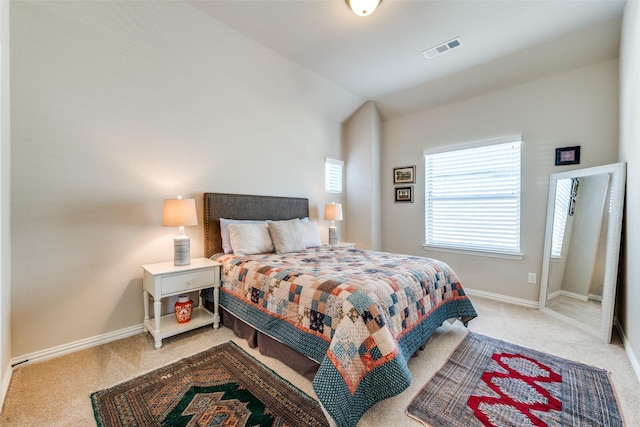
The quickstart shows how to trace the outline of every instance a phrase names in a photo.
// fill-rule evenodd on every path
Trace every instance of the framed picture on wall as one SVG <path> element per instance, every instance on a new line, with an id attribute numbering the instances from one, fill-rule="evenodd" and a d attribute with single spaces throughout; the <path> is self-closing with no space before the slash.
<path id="1" fill-rule="evenodd" d="M 556 148 L 555 166 L 560 165 L 580 164 L 580 146 L 574 146 L 568 147 Z"/>
<path id="2" fill-rule="evenodd" d="M 393 169 L 393 184 L 404 184 L 415 183 L 415 166 L 407 166 L 403 167 L 398 167 Z"/>
<path id="3" fill-rule="evenodd" d="M 413 202 L 413 186 L 405 186 L 403 187 L 395 187 L 395 202 Z"/>

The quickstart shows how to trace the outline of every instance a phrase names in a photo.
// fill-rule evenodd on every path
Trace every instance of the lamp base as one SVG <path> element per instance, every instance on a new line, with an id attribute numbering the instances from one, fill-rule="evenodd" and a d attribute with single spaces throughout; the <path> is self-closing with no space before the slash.
<path id="1" fill-rule="evenodd" d="M 329 245 L 337 245 L 338 243 L 338 232 L 337 227 L 333 226 L 329 227 L 328 241 Z"/>
<path id="2" fill-rule="evenodd" d="M 181 266 L 190 265 L 190 238 L 185 235 L 179 235 L 174 238 L 174 266 Z"/>

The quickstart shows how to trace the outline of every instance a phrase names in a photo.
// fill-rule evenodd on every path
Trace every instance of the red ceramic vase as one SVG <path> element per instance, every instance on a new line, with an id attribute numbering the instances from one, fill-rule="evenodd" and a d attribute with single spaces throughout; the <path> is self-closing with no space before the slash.
<path id="1" fill-rule="evenodd" d="M 180 295 L 174 307 L 174 312 L 178 323 L 185 323 L 190 321 L 192 316 L 193 301 L 189 299 L 189 296 L 184 295 Z"/>

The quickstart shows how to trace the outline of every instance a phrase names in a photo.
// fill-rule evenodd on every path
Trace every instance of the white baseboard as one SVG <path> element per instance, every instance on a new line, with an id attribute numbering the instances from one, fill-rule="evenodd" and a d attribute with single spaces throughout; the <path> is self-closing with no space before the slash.
<path id="1" fill-rule="evenodd" d="M 620 336 L 626 352 L 637 378 L 640 382 L 640 360 L 634 352 L 630 345 L 629 346 L 627 341 L 626 336 L 619 322 L 615 319 L 616 328 Z"/>
<path id="2" fill-rule="evenodd" d="M 562 291 L 559 290 L 548 294 L 547 300 L 550 300 L 557 297 L 561 295 Z"/>
<path id="3" fill-rule="evenodd" d="M 602 302 L 603 298 L 603 296 L 602 295 L 592 294 L 588 294 L 588 299 L 590 300 Z"/>
<path id="4" fill-rule="evenodd" d="M 57 357 L 77 351 L 97 346 L 138 334 L 144 332 L 144 326 L 141 324 L 111 332 L 97 336 L 50 348 L 32 353 L 16 357 L 12 359 L 11 367 L 18 365 L 34 363 Z"/>
<path id="5" fill-rule="evenodd" d="M 469 289 L 468 287 L 464 287 L 465 293 L 472 296 L 474 295 L 490 299 L 508 303 L 514 304 L 531 308 L 538 309 L 539 305 L 538 301 L 534 301 L 497 294 L 479 290 Z"/>
<path id="6" fill-rule="evenodd" d="M 2 382 L 0 385 L 0 414 L 2 411 L 3 405 L 6 397 L 11 379 L 12 373 L 13 371 L 11 365 L 7 365 L 7 368 L 5 372 L 2 376 Z"/>
<path id="7" fill-rule="evenodd" d="M 588 296 L 575 293 L 562 290 L 558 292 L 560 293 L 560 295 L 575 299 L 579 301 L 586 302 L 590 299 L 589 298 Z"/>
<path id="8" fill-rule="evenodd" d="M 590 300 L 596 300 L 601 301 L 603 298 L 596 295 L 591 294 L 587 295 L 583 295 L 563 290 L 560 290 L 549 294 L 548 299 L 549 300 L 559 296 L 565 296 L 579 301 L 586 302 Z"/>

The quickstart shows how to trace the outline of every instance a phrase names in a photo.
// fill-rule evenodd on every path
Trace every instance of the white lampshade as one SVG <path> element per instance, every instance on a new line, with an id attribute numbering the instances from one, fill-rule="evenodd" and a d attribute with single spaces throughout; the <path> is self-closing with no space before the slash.
<path id="1" fill-rule="evenodd" d="M 339 221 L 343 220 L 343 216 L 342 207 L 341 203 L 333 203 L 333 202 L 325 205 L 324 219 L 332 221 Z"/>
<path id="2" fill-rule="evenodd" d="M 188 226 L 197 225 L 197 214 L 196 210 L 195 199 L 183 199 L 179 196 L 175 199 L 164 199 L 162 226 L 175 226 L 179 227 L 179 234 L 174 237 L 174 266 L 190 265 L 190 238 L 184 234 L 184 226 Z"/>
<path id="3" fill-rule="evenodd" d="M 339 203 L 332 203 L 325 204 L 324 220 L 331 220 L 331 225 L 329 226 L 328 241 L 330 245 L 336 245 L 338 242 L 338 231 L 335 225 L 335 221 L 339 221 L 343 220 L 342 205 Z"/>
<path id="4" fill-rule="evenodd" d="M 188 226 L 197 225 L 197 214 L 196 210 L 195 199 L 183 199 L 179 197 L 175 199 L 164 199 L 162 226 Z"/>
<path id="5" fill-rule="evenodd" d="M 374 12 L 381 2 L 383 0 L 346 0 L 346 2 L 349 7 L 356 15 L 361 16 L 367 16 Z"/>

